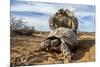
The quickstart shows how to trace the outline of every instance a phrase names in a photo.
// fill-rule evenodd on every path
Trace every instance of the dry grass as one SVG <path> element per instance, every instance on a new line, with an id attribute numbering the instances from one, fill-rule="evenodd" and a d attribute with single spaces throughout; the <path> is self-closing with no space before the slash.
<path id="1" fill-rule="evenodd" d="M 35 34 L 31 36 L 21 36 L 11 37 L 11 62 L 12 64 L 21 65 L 29 65 L 44 64 L 51 64 L 64 63 L 68 63 L 64 61 L 66 60 L 65 59 L 62 54 L 58 54 L 53 52 L 46 52 L 40 51 L 36 51 L 39 47 L 41 42 L 45 39 L 48 34 L 46 33 L 41 33 L 39 34 Z M 95 61 L 95 34 L 93 33 L 83 33 L 85 34 L 80 33 L 82 34 L 78 35 L 79 48 L 78 46 L 77 50 L 74 51 L 74 55 L 72 56 L 72 60 L 74 63 L 81 62 L 91 62 Z"/>

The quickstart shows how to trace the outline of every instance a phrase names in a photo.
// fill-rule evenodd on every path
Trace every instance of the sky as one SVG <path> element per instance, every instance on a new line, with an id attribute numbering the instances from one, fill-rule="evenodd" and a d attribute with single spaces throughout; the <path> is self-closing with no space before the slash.
<path id="1" fill-rule="evenodd" d="M 11 0 L 11 16 L 15 16 L 15 17 L 23 19 L 23 21 L 27 21 L 28 22 L 27 25 L 30 26 L 34 26 L 36 30 L 45 31 L 50 31 L 49 24 L 49 17 L 53 16 L 57 10 L 62 8 L 64 9 L 68 9 L 72 11 L 74 11 L 74 13 L 78 20 L 79 26 L 78 31 L 89 32 L 95 32 L 95 5 L 86 5 L 76 4 L 60 3 L 54 3 L 40 2 L 28 1 L 20 0 L 22 1 L 15 0 Z"/>

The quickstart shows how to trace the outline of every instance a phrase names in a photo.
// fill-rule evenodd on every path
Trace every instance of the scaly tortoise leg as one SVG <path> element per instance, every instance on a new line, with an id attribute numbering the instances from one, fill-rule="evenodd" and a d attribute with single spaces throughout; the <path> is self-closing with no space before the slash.
<path id="1" fill-rule="evenodd" d="M 49 39 L 46 40 L 41 43 L 40 50 L 46 50 L 48 48 L 49 49 L 51 45 L 49 44 L 51 43 Z"/>
<path id="2" fill-rule="evenodd" d="M 66 45 L 65 43 L 62 39 L 61 50 L 64 56 L 65 60 L 64 64 L 65 63 L 71 62 L 71 52 L 68 46 L 67 47 L 67 43 Z"/>

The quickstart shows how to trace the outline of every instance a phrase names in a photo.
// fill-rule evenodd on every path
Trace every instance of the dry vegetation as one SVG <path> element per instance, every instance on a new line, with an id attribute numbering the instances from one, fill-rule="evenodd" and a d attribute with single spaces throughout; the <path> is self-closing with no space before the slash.
<path id="1" fill-rule="evenodd" d="M 68 63 L 64 61 L 66 60 L 64 59 L 62 54 L 58 54 L 54 52 L 50 52 L 36 51 L 39 47 L 41 42 L 45 39 L 48 34 L 49 33 L 44 32 L 42 33 L 40 33 L 34 34 L 30 36 L 15 36 L 13 37 L 12 35 L 11 40 L 11 65 L 30 65 L 45 64 L 51 64 L 64 63 Z M 95 61 L 95 33 L 78 33 L 78 40 L 79 48 L 78 46 L 77 50 L 74 51 L 74 55 L 72 56 L 72 60 L 73 62 L 71 63 L 84 62 L 91 62 Z"/>

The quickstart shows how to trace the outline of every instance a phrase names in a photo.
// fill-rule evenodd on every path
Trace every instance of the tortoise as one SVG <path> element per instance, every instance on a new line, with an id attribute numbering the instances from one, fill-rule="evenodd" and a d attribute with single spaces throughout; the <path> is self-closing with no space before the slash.
<path id="1" fill-rule="evenodd" d="M 59 51 L 64 54 L 65 57 L 68 57 L 69 55 L 69 60 L 71 60 L 71 56 L 72 50 L 74 50 L 78 45 L 77 37 L 75 33 L 74 33 L 72 29 L 61 27 L 59 28 L 58 28 L 50 32 L 46 39 L 41 43 L 41 49 L 45 50 L 49 50 L 47 51 L 51 50 L 55 50 Z"/>

